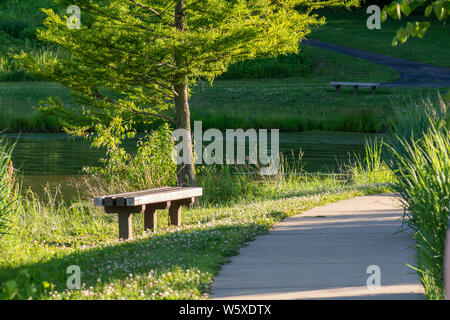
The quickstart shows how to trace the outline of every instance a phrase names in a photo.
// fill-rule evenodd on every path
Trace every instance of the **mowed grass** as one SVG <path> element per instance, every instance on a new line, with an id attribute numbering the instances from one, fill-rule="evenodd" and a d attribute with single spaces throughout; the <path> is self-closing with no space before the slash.
<path id="1" fill-rule="evenodd" d="M 308 38 L 368 51 L 443 67 L 450 67 L 450 61 L 449 57 L 450 49 L 450 27 L 432 18 L 426 18 L 418 13 L 407 18 L 403 17 L 401 21 L 390 19 L 390 18 L 381 24 L 381 29 L 368 30 L 366 23 L 369 16 L 364 10 L 334 10 L 328 9 L 322 10 L 319 13 L 327 18 L 327 23 L 321 27 L 315 28 Z M 412 22 L 419 21 L 429 21 L 433 23 L 423 39 L 417 38 L 411 38 L 403 44 L 392 46 L 392 40 L 400 26 L 405 26 L 408 21 Z"/>
<path id="2" fill-rule="evenodd" d="M 353 87 L 342 87 L 339 96 L 333 87 L 329 85 L 329 81 L 338 81 L 385 82 L 400 79 L 399 75 L 395 70 L 359 59 L 349 57 L 322 49 L 305 46 L 301 46 L 305 54 L 310 55 L 316 63 L 312 75 L 304 77 L 277 79 L 217 81 L 211 86 L 207 83 L 202 83 L 193 88 L 191 101 L 192 117 L 197 120 L 202 120 L 204 127 L 221 129 L 230 128 L 276 128 L 286 131 L 319 130 L 365 132 L 380 132 L 388 129 L 388 120 L 391 116 L 394 107 L 401 106 L 410 101 L 430 95 L 435 95 L 437 89 L 377 88 L 376 95 L 372 96 L 369 89 L 359 88 L 357 96 L 353 96 Z M 446 89 L 441 89 L 440 93 L 445 93 Z"/>

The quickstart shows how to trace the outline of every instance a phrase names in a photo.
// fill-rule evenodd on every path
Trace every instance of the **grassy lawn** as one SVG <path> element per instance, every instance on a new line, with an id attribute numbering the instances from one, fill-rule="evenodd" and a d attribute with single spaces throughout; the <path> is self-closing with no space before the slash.
<path id="1" fill-rule="evenodd" d="M 286 217 L 301 213 L 310 208 L 331 202 L 369 193 L 383 191 L 378 187 L 366 187 L 361 184 L 349 184 L 332 178 L 322 179 L 301 177 L 287 182 L 267 181 L 254 186 L 254 190 L 259 190 L 260 194 L 244 195 L 245 199 L 227 204 L 209 205 L 184 210 L 182 227 L 167 227 L 167 213 L 160 212 L 158 231 L 142 233 L 143 220 L 140 215 L 134 215 L 135 240 L 117 241 L 117 215 L 107 215 L 93 208 L 91 203 L 74 203 L 70 206 L 63 203 L 49 204 L 30 197 L 14 216 L 11 233 L 0 242 L 2 253 L 0 257 L 0 293 L 3 298 L 78 299 L 203 299 L 208 297 L 208 291 L 213 279 L 229 256 L 237 254 L 239 248 L 256 236 L 265 233 L 276 223 Z M 71 265 L 78 265 L 81 271 L 82 290 L 66 290 L 67 268 Z"/>
<path id="2" fill-rule="evenodd" d="M 405 43 L 394 47 L 390 44 L 398 28 L 402 26 L 406 26 L 406 21 L 426 21 L 427 19 L 419 15 L 412 15 L 407 19 L 403 18 L 401 21 L 389 19 L 382 23 L 380 30 L 369 30 L 366 26 L 366 21 L 369 16 L 362 10 L 355 10 L 349 11 L 329 10 L 323 10 L 319 13 L 327 17 L 327 23 L 323 26 L 316 28 L 308 38 L 378 53 L 419 62 L 445 67 L 450 67 L 450 61 L 449 57 L 450 47 L 450 27 L 443 25 L 435 19 L 428 20 L 432 23 L 432 25 L 423 39 L 417 38 L 411 38 Z"/>
<path id="3" fill-rule="evenodd" d="M 27 81 L 23 82 L 4 82 L 0 83 L 0 129 L 14 132 L 23 131 L 57 131 L 61 129 L 55 118 L 43 115 L 38 112 L 37 108 L 39 101 L 44 100 L 51 96 L 58 96 L 69 105 L 72 101 L 70 91 L 60 85 L 51 83 L 36 81 Z"/>
<path id="4" fill-rule="evenodd" d="M 192 89 L 193 94 L 191 99 L 192 117 L 197 120 L 202 120 L 204 126 L 222 129 L 239 127 L 244 128 L 277 128 L 288 131 L 316 130 L 370 132 L 381 131 L 385 129 L 393 107 L 401 106 L 413 99 L 417 99 L 436 94 L 436 89 L 383 88 L 378 89 L 375 96 L 370 95 L 370 89 L 360 89 L 357 97 L 353 95 L 353 88 L 343 88 L 340 95 L 336 94 L 335 89 L 329 85 L 329 81 L 350 81 L 383 82 L 396 80 L 400 78 L 395 70 L 359 59 L 353 58 L 318 48 L 301 46 L 303 54 L 310 56 L 314 62 L 314 71 L 310 75 L 296 78 L 245 80 L 217 80 L 211 87 L 208 83 L 200 84 Z M 440 93 L 445 93 L 446 89 L 441 89 Z"/>
<path id="5" fill-rule="evenodd" d="M 285 131 L 319 130 L 338 131 L 373 132 L 384 130 L 392 107 L 403 104 L 410 99 L 435 94 L 436 90 L 425 89 L 385 88 L 377 90 L 376 96 L 370 96 L 370 89 L 360 89 L 358 96 L 354 97 L 352 88 L 343 88 L 340 95 L 336 94 L 334 88 L 329 85 L 329 81 L 337 80 L 386 82 L 399 79 L 398 73 L 391 69 L 359 59 L 349 57 L 318 48 L 302 46 L 302 54 L 308 55 L 314 62 L 313 74 L 294 78 L 241 80 L 216 80 L 212 86 L 208 83 L 200 83 L 192 89 L 191 104 L 192 120 L 202 120 L 204 128 L 276 128 Z M 69 105 L 73 103 L 68 90 L 55 84 L 43 82 L 2 82 L 0 86 L 1 107 L 0 112 L 0 129 L 8 131 L 59 131 L 60 127 L 54 118 L 42 115 L 35 108 L 40 101 L 50 96 L 58 96 Z"/>
<path id="6" fill-rule="evenodd" d="M 351 81 L 384 82 L 400 79 L 397 72 L 389 68 L 321 49 L 300 45 L 302 58 L 297 61 L 303 65 L 288 78 L 283 78 L 287 67 L 298 60 L 289 60 L 288 64 L 279 69 L 280 78 L 274 77 L 274 70 L 270 71 L 271 79 L 248 79 L 216 80 L 213 85 L 201 82 L 192 88 L 191 105 L 192 120 L 202 120 L 204 128 L 276 128 L 286 131 L 319 130 L 336 131 L 375 132 L 383 131 L 387 128 L 386 120 L 390 118 L 392 107 L 404 104 L 412 99 L 435 94 L 436 90 L 395 88 L 378 90 L 375 97 L 370 96 L 369 89 L 361 89 L 357 97 L 353 96 L 351 88 L 343 88 L 340 96 L 328 85 L 329 81 Z M 315 29 L 308 38 L 320 40 L 421 62 L 450 67 L 448 56 L 450 51 L 449 42 L 441 39 L 449 39 L 450 31 L 435 21 L 430 31 L 424 39 L 413 38 L 403 45 L 392 47 L 391 42 L 394 32 L 407 21 L 386 20 L 381 30 L 368 30 L 366 26 L 367 15 L 364 10 L 328 10 L 318 11 L 327 18 L 327 24 Z M 73 104 L 69 91 L 57 85 L 43 82 L 0 82 L 0 130 L 12 132 L 27 131 L 61 131 L 60 127 L 55 118 L 42 115 L 35 108 L 40 101 L 50 96 L 59 96 L 66 104 Z M 13 51 L 21 50 L 22 42 L 33 46 L 33 42 L 25 42 L 44 15 L 38 13 L 37 7 L 50 5 L 50 1 L 40 1 L 32 7 L 27 7 L 34 17 L 26 23 L 23 14 L 15 15 L 12 8 L 2 10 L 3 18 L 21 31 L 14 37 L 14 29 L 6 24 L 0 26 L 0 36 L 5 37 L 4 45 L 0 47 L 0 52 L 6 52 L 8 45 Z M 245 69 L 238 69 L 242 76 Z M 149 129 L 142 125 L 139 129 Z"/>

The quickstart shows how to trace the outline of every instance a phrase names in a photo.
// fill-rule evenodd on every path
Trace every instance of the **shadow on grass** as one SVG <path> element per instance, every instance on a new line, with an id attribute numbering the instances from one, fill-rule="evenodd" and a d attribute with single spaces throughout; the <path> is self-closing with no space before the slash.
<path id="1" fill-rule="evenodd" d="M 0 282 L 3 286 L 0 291 L 5 290 L 5 283 L 11 279 L 17 283 L 18 293 L 15 298 L 27 298 L 30 294 L 30 287 L 34 285 L 36 291 L 31 293 L 32 298 L 49 298 L 49 290 L 44 289 L 43 282 L 52 283 L 55 291 L 64 291 L 67 287 L 67 281 L 71 274 L 67 273 L 67 268 L 72 265 L 79 266 L 81 271 L 81 282 L 86 288 L 106 285 L 121 280 L 126 282 L 130 274 L 145 276 L 151 271 L 158 275 L 176 270 L 197 270 L 207 276 L 196 282 L 195 289 L 202 293 L 207 292 L 213 276 L 220 270 L 220 266 L 227 261 L 227 257 L 237 254 L 240 247 L 257 235 L 265 232 L 269 226 L 252 224 L 214 226 L 203 228 L 194 228 L 181 230 L 164 234 L 155 234 L 151 233 L 142 238 L 112 245 L 81 249 L 67 255 L 55 250 L 55 256 L 49 260 L 17 267 L 0 269 Z M 62 245 L 53 243 L 50 247 L 61 247 Z M 184 284 L 177 281 L 179 286 Z"/>

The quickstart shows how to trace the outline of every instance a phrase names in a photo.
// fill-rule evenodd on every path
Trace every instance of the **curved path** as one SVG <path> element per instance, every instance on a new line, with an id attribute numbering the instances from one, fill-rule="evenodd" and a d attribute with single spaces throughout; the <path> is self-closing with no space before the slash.
<path id="1" fill-rule="evenodd" d="M 410 235 L 399 231 L 403 210 L 399 202 L 395 197 L 387 194 L 358 197 L 315 208 L 299 215 L 285 219 L 266 235 L 258 237 L 246 247 L 241 248 L 239 255 L 233 257 L 231 263 L 225 264 L 213 284 L 211 298 L 216 299 L 408 299 L 424 299 L 423 290 L 418 274 L 406 264 L 415 265 L 415 243 Z M 373 277 L 379 274 L 380 287 Z"/>
<path id="2" fill-rule="evenodd" d="M 302 44 L 318 47 L 365 60 L 392 68 L 398 71 L 401 77 L 401 80 L 381 84 L 385 87 L 427 87 L 431 88 L 440 87 L 445 87 L 450 86 L 450 68 L 438 67 L 412 61 L 375 53 L 333 44 L 323 42 L 316 40 L 303 40 Z"/>

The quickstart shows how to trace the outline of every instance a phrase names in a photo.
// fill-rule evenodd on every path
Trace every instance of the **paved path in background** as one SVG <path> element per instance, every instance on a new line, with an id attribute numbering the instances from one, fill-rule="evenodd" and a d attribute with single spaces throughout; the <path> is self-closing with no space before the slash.
<path id="1" fill-rule="evenodd" d="M 354 198 L 315 208 L 299 215 L 285 219 L 267 234 L 258 237 L 246 247 L 241 248 L 239 255 L 233 257 L 230 263 L 225 264 L 213 284 L 211 298 L 216 299 L 378 299 L 424 299 L 423 289 L 417 272 L 406 265 L 416 265 L 414 240 L 404 232 L 398 232 L 402 224 L 401 218 L 403 211 L 398 199 L 390 195 L 375 195 Z M 367 273 L 367 268 L 372 265 L 380 266 L 381 286 L 377 288 L 367 288 L 367 280 L 372 275 Z"/>
<path id="2" fill-rule="evenodd" d="M 401 80 L 381 84 L 385 87 L 427 87 L 431 88 L 440 87 L 445 87 L 450 86 L 450 68 L 438 67 L 433 66 L 408 60 L 370 52 L 338 45 L 323 42 L 316 40 L 303 40 L 302 44 L 318 47 L 365 60 L 392 68 L 398 71 L 401 77 Z"/>

